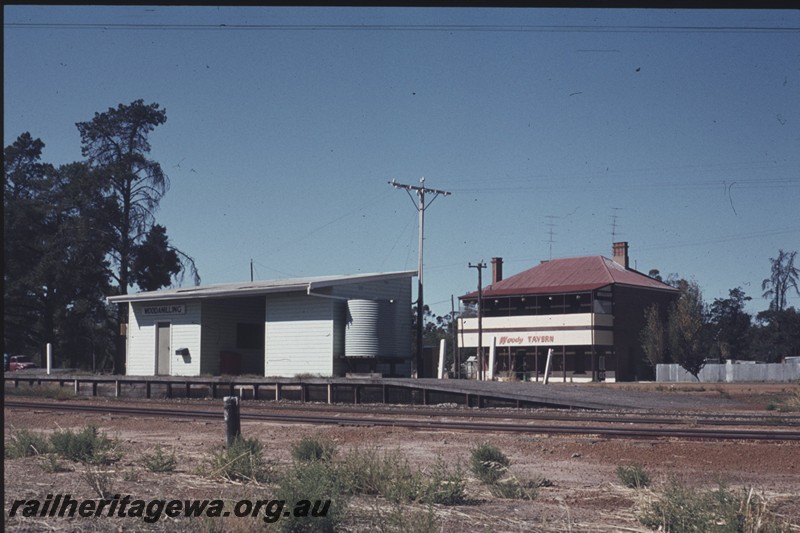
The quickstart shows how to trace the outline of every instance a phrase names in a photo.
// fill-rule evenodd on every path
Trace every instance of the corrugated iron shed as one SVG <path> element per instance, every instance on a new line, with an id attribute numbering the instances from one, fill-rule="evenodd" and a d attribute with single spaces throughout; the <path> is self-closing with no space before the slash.
<path id="1" fill-rule="evenodd" d="M 347 284 L 396 279 L 416 276 L 417 272 L 413 270 L 396 272 L 349 275 L 311 277 L 216 284 L 201 286 L 170 288 L 160 290 L 113 296 L 106 298 L 111 303 L 122 303 L 140 301 L 174 300 L 194 298 L 212 298 L 236 296 L 249 296 L 273 293 L 285 293 L 295 291 L 307 291 Z"/>
<path id="2" fill-rule="evenodd" d="M 677 289 L 634 270 L 628 269 L 612 260 L 602 256 L 587 256 L 573 258 L 555 259 L 544 262 L 532 268 L 483 288 L 483 297 L 502 296 L 516 296 L 538 294 L 567 293 L 588 291 L 615 284 L 657 290 L 675 292 Z M 470 299 L 478 297 L 478 292 L 474 291 L 459 298 Z"/>

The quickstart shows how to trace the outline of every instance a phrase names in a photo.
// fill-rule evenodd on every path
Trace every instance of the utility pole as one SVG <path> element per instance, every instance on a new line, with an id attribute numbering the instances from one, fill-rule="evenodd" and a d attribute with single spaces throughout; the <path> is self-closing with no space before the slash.
<path id="1" fill-rule="evenodd" d="M 457 322 L 454 305 L 454 298 L 451 293 L 451 321 L 450 326 L 451 332 L 452 358 L 454 369 L 454 374 L 457 379 L 460 378 L 460 361 L 459 350 L 457 346 Z"/>
<path id="2" fill-rule="evenodd" d="M 439 195 L 448 196 L 452 193 L 446 191 L 424 187 L 425 178 L 421 177 L 419 186 L 408 185 L 397 183 L 394 178 L 390 183 L 394 188 L 406 190 L 419 213 L 419 241 L 418 264 L 418 277 L 417 320 L 416 345 L 417 349 L 415 365 L 417 378 L 421 372 L 423 365 L 423 327 L 424 315 L 423 306 L 424 302 L 423 297 L 423 251 L 424 229 L 424 212 Z M 434 195 L 426 205 L 425 198 L 425 193 L 430 193 Z M 417 194 L 418 203 L 415 203 L 412 194 L 412 190 Z"/>
<path id="3" fill-rule="evenodd" d="M 484 366 L 482 344 L 482 309 L 483 305 L 482 298 L 482 269 L 486 268 L 486 263 L 482 261 L 474 265 L 469 263 L 469 268 L 476 268 L 478 272 L 478 295 L 479 293 L 478 302 L 478 346 L 477 350 L 479 366 L 479 380 L 484 380 Z"/>

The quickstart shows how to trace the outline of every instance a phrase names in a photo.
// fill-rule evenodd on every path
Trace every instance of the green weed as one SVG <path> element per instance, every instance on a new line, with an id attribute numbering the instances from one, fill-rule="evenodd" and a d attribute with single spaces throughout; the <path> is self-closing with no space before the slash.
<path id="1" fill-rule="evenodd" d="M 308 502 L 307 512 L 298 514 L 296 510 L 282 517 L 276 524 L 282 532 L 289 533 L 320 532 L 331 532 L 339 530 L 345 516 L 349 503 L 349 497 L 342 487 L 337 475 L 335 465 L 329 462 L 318 461 L 296 462 L 276 480 L 275 498 L 289 502 Z"/>
<path id="2" fill-rule="evenodd" d="M 499 480 L 505 473 L 510 465 L 510 461 L 506 455 L 494 445 L 487 443 L 482 443 L 472 450 L 470 462 L 471 470 L 483 484 L 492 484 Z"/>
<path id="3" fill-rule="evenodd" d="M 640 464 L 633 464 L 629 465 L 621 465 L 617 467 L 616 472 L 618 478 L 626 487 L 638 489 L 648 487 L 651 481 L 650 477 L 648 474 Z"/>
<path id="4" fill-rule="evenodd" d="M 174 450 L 168 454 L 164 452 L 162 447 L 158 445 L 153 452 L 146 452 L 142 454 L 141 462 L 146 469 L 151 472 L 161 473 L 166 472 L 171 472 L 175 471 L 177 463 Z"/>
<path id="5" fill-rule="evenodd" d="M 67 460 L 86 463 L 109 463 L 118 459 L 119 455 L 116 450 L 117 443 L 99 432 L 95 426 L 88 426 L 76 433 L 70 430 L 54 432 L 50 437 L 50 444 L 53 451 Z"/>
<path id="6" fill-rule="evenodd" d="M 39 464 L 40 468 L 45 472 L 49 473 L 53 473 L 66 472 L 71 470 L 58 460 L 58 455 L 51 453 L 41 455 L 41 460 Z"/>
<path id="7" fill-rule="evenodd" d="M 776 533 L 788 530 L 788 525 L 784 524 L 769 511 L 766 500 L 751 488 L 743 488 L 734 492 L 721 483 L 716 490 L 705 492 L 687 487 L 673 479 L 667 483 L 661 496 L 649 505 L 639 517 L 641 523 L 650 528 L 673 533 Z"/>
<path id="8" fill-rule="evenodd" d="M 83 478 L 87 483 L 97 494 L 100 499 L 109 499 L 113 496 L 114 492 L 112 485 L 113 480 L 110 472 L 91 466 L 89 466 L 83 473 Z"/>
<path id="9" fill-rule="evenodd" d="M 465 488 L 466 484 L 464 474 L 458 466 L 454 467 L 448 466 L 439 456 L 421 484 L 416 499 L 422 503 L 446 505 L 457 505 L 463 503 L 466 498 Z"/>
<path id="10" fill-rule="evenodd" d="M 221 476 L 229 480 L 262 482 L 269 481 L 270 475 L 268 466 L 262 455 L 263 446 L 258 439 L 254 438 L 247 439 L 239 437 L 234 440 L 231 446 L 219 449 L 213 452 L 210 461 L 210 472 L 206 473 L 211 477 L 217 477 Z"/>
<path id="11" fill-rule="evenodd" d="M 398 451 L 386 451 L 382 453 L 373 448 L 363 449 L 355 448 L 346 454 L 337 464 L 337 473 L 343 490 L 352 495 L 380 495 L 393 502 L 408 501 L 414 500 L 419 491 L 421 480 L 419 474 L 413 470 L 405 457 Z"/>
<path id="12" fill-rule="evenodd" d="M 37 386 L 27 386 L 13 387 L 6 385 L 4 389 L 5 396 L 17 396 L 43 398 L 59 400 L 71 400 L 81 398 L 80 396 L 75 394 L 74 390 L 66 388 L 42 384 Z"/>
<path id="13" fill-rule="evenodd" d="M 292 456 L 295 460 L 303 462 L 316 461 L 329 461 L 336 453 L 336 447 L 334 443 L 326 439 L 314 437 L 305 437 L 292 446 Z"/>
<path id="14" fill-rule="evenodd" d="M 4 457 L 11 459 L 38 455 L 47 453 L 49 450 L 49 445 L 46 437 L 41 434 L 22 429 L 13 431 L 9 439 L 5 444 L 4 449 Z"/>

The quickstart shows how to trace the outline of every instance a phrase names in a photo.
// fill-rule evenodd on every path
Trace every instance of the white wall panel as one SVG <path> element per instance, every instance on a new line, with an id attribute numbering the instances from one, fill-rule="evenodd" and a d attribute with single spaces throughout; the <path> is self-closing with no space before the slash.
<path id="1" fill-rule="evenodd" d="M 171 326 L 170 357 L 170 371 L 172 375 L 200 375 L 201 347 L 200 331 L 201 315 L 201 307 L 198 301 L 170 302 L 184 306 L 185 312 L 181 314 L 144 313 L 144 309 L 153 305 L 145 303 L 131 303 L 129 309 L 129 323 L 127 333 L 127 352 L 126 371 L 127 375 L 155 376 L 156 354 L 156 324 L 160 322 L 169 322 Z M 190 354 L 189 358 L 175 355 L 175 350 L 181 347 L 189 348 Z"/>
<path id="2" fill-rule="evenodd" d="M 309 296 L 304 294 L 268 298 L 266 304 L 266 355 L 265 376 L 291 377 L 300 374 L 308 373 L 329 376 L 333 375 L 334 327 L 334 307 L 336 300 Z"/>

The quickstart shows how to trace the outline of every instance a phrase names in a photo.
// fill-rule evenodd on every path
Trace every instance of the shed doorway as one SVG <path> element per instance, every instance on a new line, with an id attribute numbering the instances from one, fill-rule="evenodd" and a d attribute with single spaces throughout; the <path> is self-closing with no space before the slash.
<path id="1" fill-rule="evenodd" d="M 156 363 L 156 375 L 170 375 L 170 345 L 171 323 L 167 322 L 159 322 L 157 325 L 157 337 L 156 342 L 157 346 Z"/>

